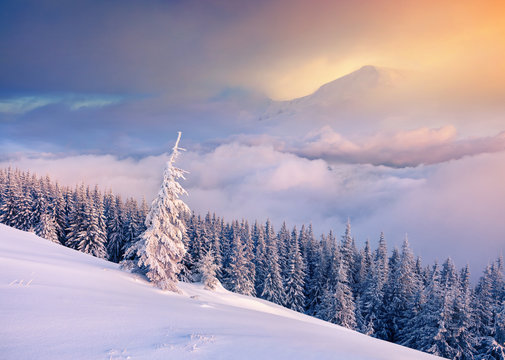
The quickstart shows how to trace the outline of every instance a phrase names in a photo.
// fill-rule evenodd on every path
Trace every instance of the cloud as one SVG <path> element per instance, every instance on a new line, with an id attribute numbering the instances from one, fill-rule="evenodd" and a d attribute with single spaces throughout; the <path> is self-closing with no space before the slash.
<path id="1" fill-rule="evenodd" d="M 353 141 L 336 132 L 330 127 L 326 126 L 308 135 L 301 144 L 295 145 L 285 149 L 298 155 L 312 159 L 321 158 L 333 162 L 356 163 L 402 167 L 435 164 L 478 154 L 498 152 L 505 150 L 505 131 L 493 137 L 479 137 L 458 139 L 456 129 L 453 125 L 434 129 L 424 127 L 409 131 L 383 132 Z"/>
<path id="2" fill-rule="evenodd" d="M 24 97 L 19 97 L 3 99 L 0 99 L 0 114 L 22 114 L 28 112 L 37 108 L 56 103 L 61 100 L 55 97 L 45 96 L 22 96 Z"/>
<path id="3" fill-rule="evenodd" d="M 368 218 L 355 223 L 357 229 L 364 228 L 381 228 L 388 234 L 399 236 L 408 231 L 411 242 L 422 257 L 429 260 L 436 259 L 443 261 L 445 257 L 450 256 L 462 267 L 465 263 L 470 263 L 474 278 L 479 275 L 487 262 L 505 253 L 505 224 L 502 219 L 505 209 L 505 189 L 502 185 L 505 181 L 505 152 L 489 154 L 483 154 L 439 165 L 433 168 L 423 185 L 404 193 L 394 202 L 388 204 Z"/>
<path id="4" fill-rule="evenodd" d="M 268 216 L 276 221 L 289 220 L 300 223 L 314 221 L 323 224 L 328 216 L 334 221 L 344 221 L 349 215 L 360 212 L 365 213 L 361 206 L 373 208 L 372 203 L 390 200 L 393 192 L 404 191 L 425 181 L 414 173 L 407 170 L 390 169 L 368 165 L 345 165 L 333 166 L 320 159 L 312 160 L 279 151 L 268 145 L 249 146 L 235 142 L 221 145 L 204 153 L 188 151 L 181 158 L 181 167 L 191 172 L 184 184 L 190 194 L 188 201 L 197 212 L 214 211 L 229 218 L 242 217 L 263 219 Z M 92 155 L 58 156 L 48 154 L 28 156 L 21 155 L 2 162 L 0 166 L 12 165 L 41 174 L 50 174 L 64 184 L 73 186 L 78 183 L 98 184 L 103 188 L 110 188 L 126 196 L 145 197 L 150 201 L 157 192 L 167 155 L 150 156 L 139 159 L 117 157 L 110 155 Z"/>
<path id="5" fill-rule="evenodd" d="M 55 104 L 63 104 L 73 111 L 88 108 L 99 108 L 119 103 L 122 99 L 122 96 L 112 95 L 67 94 L 65 95 L 37 95 L 10 97 L 8 98 L 0 99 L 0 114 L 9 114 L 18 115 L 27 113 L 36 109 Z"/>
<path id="6" fill-rule="evenodd" d="M 505 231 L 501 215 L 505 212 L 503 183 L 505 183 L 505 152 L 483 154 L 428 166 L 419 166 L 415 168 L 393 168 L 380 165 L 362 164 L 332 164 L 323 159 L 309 159 L 281 151 L 268 144 L 248 145 L 232 142 L 199 152 L 189 150 L 181 155 L 180 166 L 190 172 L 182 183 L 190 194 L 185 200 L 196 213 L 215 212 L 228 220 L 240 218 L 264 220 L 268 217 L 278 226 L 285 220 L 290 226 L 313 223 L 317 234 L 332 229 L 337 233 L 343 231 L 346 219 L 350 217 L 358 244 L 369 238 L 374 242 L 381 231 L 385 231 L 390 248 L 399 244 L 407 231 L 415 251 L 430 262 L 435 258 L 452 256 L 460 266 L 469 261 L 475 271 L 480 271 L 487 261 L 504 249 L 502 235 Z M 73 186 L 83 181 L 89 185 L 97 184 L 104 189 L 110 188 L 126 196 L 145 197 L 149 202 L 158 191 L 167 155 L 150 156 L 139 159 L 102 155 L 57 156 L 48 154 L 34 157 L 23 156 L 0 163 L 3 168 L 9 164 L 41 174 L 47 173 L 64 184 Z"/>

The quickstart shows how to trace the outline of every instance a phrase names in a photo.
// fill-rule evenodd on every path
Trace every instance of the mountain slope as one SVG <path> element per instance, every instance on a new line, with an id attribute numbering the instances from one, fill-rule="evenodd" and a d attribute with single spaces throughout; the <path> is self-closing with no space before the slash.
<path id="1" fill-rule="evenodd" d="M 259 119 L 274 128 L 285 129 L 300 134 L 313 130 L 314 126 L 333 125 L 338 126 L 340 131 L 345 131 L 346 126 L 352 128 L 352 123 L 357 122 L 364 124 L 374 124 L 391 115 L 399 112 L 405 99 L 404 94 L 407 85 L 411 79 L 409 73 L 392 69 L 367 65 L 355 71 L 323 85 L 313 93 L 303 97 L 285 101 L 272 101 Z"/>
<path id="2" fill-rule="evenodd" d="M 436 359 L 436 357 L 382 341 L 288 310 L 265 301 L 227 292 L 224 288 L 212 293 L 198 285 L 181 284 L 184 295 L 163 292 L 153 287 L 140 277 L 119 270 L 116 264 L 95 258 L 47 241 L 31 234 L 0 225 L 0 358 L 6 359 L 265 359 Z"/>

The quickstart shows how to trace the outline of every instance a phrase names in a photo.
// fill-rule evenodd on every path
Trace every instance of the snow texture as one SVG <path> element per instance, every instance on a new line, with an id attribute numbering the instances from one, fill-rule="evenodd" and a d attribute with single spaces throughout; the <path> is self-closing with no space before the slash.
<path id="1" fill-rule="evenodd" d="M 239 359 L 368 359 L 409 360 L 437 359 L 437 357 L 372 338 L 344 328 L 286 309 L 263 300 L 228 292 L 221 287 L 214 291 L 205 290 L 203 285 L 179 283 L 182 294 L 163 291 L 152 286 L 145 278 L 120 270 L 117 264 L 90 256 L 22 231 L 0 224 L 0 357 L 5 360 L 16 359 Z"/>

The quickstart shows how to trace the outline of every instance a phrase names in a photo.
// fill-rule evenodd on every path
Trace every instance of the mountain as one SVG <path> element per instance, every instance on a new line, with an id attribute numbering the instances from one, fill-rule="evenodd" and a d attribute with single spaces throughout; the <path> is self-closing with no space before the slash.
<path id="1" fill-rule="evenodd" d="M 363 122 L 371 121 L 375 122 L 384 115 L 396 111 L 396 105 L 403 100 L 402 91 L 410 78 L 407 73 L 393 69 L 367 65 L 355 71 L 323 85 L 313 93 L 303 97 L 285 101 L 271 101 L 265 112 L 260 117 L 261 121 L 270 122 L 272 127 L 286 128 L 287 124 L 303 131 L 311 130 L 314 126 L 333 125 L 347 126 L 356 120 Z"/>
<path id="2" fill-rule="evenodd" d="M 246 359 L 412 359 L 421 360 L 438 358 L 420 352 L 365 336 L 356 332 L 289 310 L 262 300 L 231 293 L 221 288 L 214 292 L 204 290 L 200 284 L 180 284 L 183 294 L 163 292 L 153 287 L 141 277 L 120 270 L 117 265 L 73 250 L 18 230 L 0 224 L 0 354 L 2 359 Z"/>

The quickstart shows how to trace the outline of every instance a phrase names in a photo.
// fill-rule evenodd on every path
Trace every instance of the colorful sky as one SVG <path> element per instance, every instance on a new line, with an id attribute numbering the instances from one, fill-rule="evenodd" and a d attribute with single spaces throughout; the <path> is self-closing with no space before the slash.
<path id="1" fill-rule="evenodd" d="M 312 222 L 319 231 L 341 230 L 348 216 L 354 224 L 358 241 L 374 240 L 383 229 L 394 246 L 408 231 L 414 249 L 429 260 L 453 256 L 459 265 L 469 262 L 477 269 L 504 250 L 505 170 L 505 10 L 504 1 L 300 1 L 296 0 L 218 1 L 67 1 L 3 1 L 0 6 L 0 164 L 11 164 L 51 175 L 68 184 L 84 181 L 112 187 L 126 195 L 151 198 L 155 193 L 163 163 L 177 130 L 182 130 L 187 152 L 182 162 L 191 172 L 186 185 L 192 193 L 187 202 L 198 212 L 214 211 L 227 217 L 265 218 L 296 224 Z M 312 95 L 295 103 L 279 102 L 308 95 Z"/>

